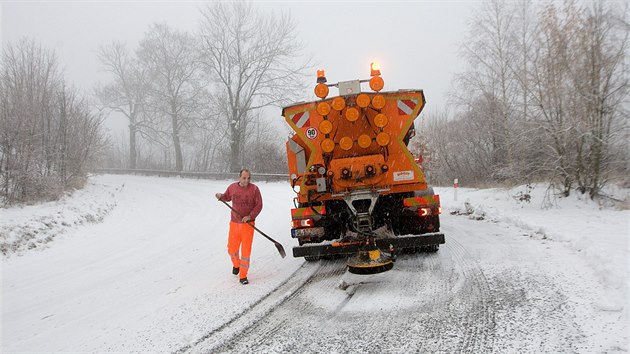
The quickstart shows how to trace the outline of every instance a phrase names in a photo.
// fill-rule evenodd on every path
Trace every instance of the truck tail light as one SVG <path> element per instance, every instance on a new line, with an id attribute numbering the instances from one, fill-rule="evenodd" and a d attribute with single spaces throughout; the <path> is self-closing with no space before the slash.
<path id="1" fill-rule="evenodd" d="M 309 219 L 292 220 L 292 228 L 299 228 L 310 227 L 314 227 L 314 220 L 309 218 Z"/>
<path id="2" fill-rule="evenodd" d="M 420 216 L 437 215 L 442 214 L 442 207 L 436 207 L 438 208 L 432 207 L 434 208 L 429 207 L 425 207 L 423 208 L 419 208 L 418 211 L 418 215 Z"/>

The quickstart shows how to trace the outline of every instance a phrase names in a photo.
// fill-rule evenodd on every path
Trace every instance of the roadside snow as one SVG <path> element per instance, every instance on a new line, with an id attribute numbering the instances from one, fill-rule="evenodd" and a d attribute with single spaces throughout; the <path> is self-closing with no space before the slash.
<path id="1" fill-rule="evenodd" d="M 597 305 L 603 311 L 624 311 L 627 318 L 629 265 L 628 258 L 630 251 L 628 246 L 630 215 L 629 210 L 618 210 L 612 205 L 605 206 L 575 192 L 567 198 L 558 198 L 548 193 L 546 187 L 540 186 L 529 187 L 521 186 L 510 189 L 486 189 L 482 190 L 459 188 L 458 195 L 458 202 L 454 202 L 454 192 L 452 188 L 436 188 L 436 192 L 441 194 L 442 202 L 448 212 L 457 213 L 469 213 L 471 218 L 491 221 L 515 226 L 523 230 L 523 235 L 536 239 L 546 239 L 562 243 L 581 256 L 599 279 L 601 285 L 609 296 L 601 299 Z M 628 191 L 619 190 L 618 199 L 629 200 Z M 524 200 L 523 195 L 529 195 L 528 201 Z"/>
<path id="2" fill-rule="evenodd" d="M 120 192 L 124 185 L 116 186 L 100 183 L 91 179 L 84 188 L 66 196 L 58 201 L 28 206 L 0 209 L 0 252 L 5 256 L 20 255 L 26 250 L 46 248 L 52 240 L 86 223 L 101 223 L 104 218 L 116 205 L 115 195 Z"/>

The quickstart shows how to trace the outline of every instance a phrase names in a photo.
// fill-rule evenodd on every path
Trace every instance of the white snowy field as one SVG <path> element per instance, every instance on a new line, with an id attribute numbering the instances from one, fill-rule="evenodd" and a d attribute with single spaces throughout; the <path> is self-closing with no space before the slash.
<path id="1" fill-rule="evenodd" d="M 256 223 L 258 227 L 284 245 L 288 257 L 281 258 L 273 244 L 259 235 L 255 237 L 248 286 L 242 286 L 232 274 L 226 244 L 229 210 L 213 198 L 214 193 L 223 191 L 230 182 L 134 176 L 105 175 L 92 177 L 88 186 L 59 202 L 0 210 L 0 247 L 2 251 L 1 352 L 171 352 L 188 348 L 257 304 L 271 292 L 286 283 L 304 264 L 303 259 L 291 258 L 291 247 L 296 244 L 289 235 L 293 193 L 288 183 L 258 183 L 264 199 L 264 208 Z M 526 187 L 512 190 L 497 189 L 477 190 L 460 188 L 455 201 L 453 188 L 435 188 L 441 196 L 444 212 L 442 223 L 444 231 L 461 218 L 484 219 L 475 222 L 476 231 L 488 227 L 518 230 L 533 245 L 551 243 L 571 254 L 562 258 L 563 271 L 588 269 L 582 278 L 589 283 L 575 289 L 593 288 L 604 295 L 582 306 L 606 319 L 606 333 L 590 333 L 596 342 L 589 347 L 628 351 L 628 244 L 629 212 L 575 197 L 554 200 L 552 208 L 540 208 L 548 203 L 544 188 L 533 188 L 530 203 L 513 198 Z M 500 268 L 500 253 L 490 255 Z M 397 276 L 393 271 L 378 276 Z M 602 331 L 596 325 L 590 331 Z M 550 274 L 562 274 L 551 269 Z"/>

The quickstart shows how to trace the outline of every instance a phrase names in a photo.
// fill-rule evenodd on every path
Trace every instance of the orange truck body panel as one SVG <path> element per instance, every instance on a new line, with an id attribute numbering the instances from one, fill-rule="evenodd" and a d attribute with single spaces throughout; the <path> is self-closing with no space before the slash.
<path id="1" fill-rule="evenodd" d="M 379 195 L 384 195 L 425 190 L 427 185 L 424 175 L 405 144 L 405 136 L 412 126 L 414 120 L 424 108 L 425 100 L 422 90 L 404 90 L 393 92 L 367 92 L 352 95 L 331 97 L 326 99 L 292 105 L 283 109 L 283 115 L 287 123 L 295 133 L 287 143 L 287 154 L 289 173 L 294 187 L 299 185 L 298 202 L 305 203 L 316 194 L 318 201 L 342 199 L 344 194 L 356 190 L 367 189 L 378 191 Z M 341 97 L 345 101 L 342 109 L 338 103 Z M 383 124 L 383 114 L 386 118 L 386 124 Z M 368 105 L 365 96 L 369 98 Z"/>

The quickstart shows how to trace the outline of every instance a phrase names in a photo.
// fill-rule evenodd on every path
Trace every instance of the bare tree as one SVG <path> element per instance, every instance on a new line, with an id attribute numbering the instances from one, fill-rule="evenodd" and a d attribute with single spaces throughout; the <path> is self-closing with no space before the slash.
<path id="1" fill-rule="evenodd" d="M 225 100 L 218 96 L 207 95 L 202 104 L 200 112 L 201 119 L 195 121 L 194 128 L 190 135 L 190 162 L 189 169 L 199 171 L 225 171 L 220 155 L 224 154 L 223 148 L 229 139 L 226 133 L 227 129 L 225 120 L 222 119 L 222 111 L 220 108 Z"/>
<path id="2" fill-rule="evenodd" d="M 239 170 L 248 120 L 254 117 L 253 112 L 263 107 L 285 103 L 303 89 L 303 71 L 309 63 L 300 63 L 301 44 L 297 41 L 295 23 L 287 13 L 277 16 L 257 13 L 250 2 L 226 2 L 216 1 L 207 5 L 202 12 L 201 37 L 202 59 L 206 70 L 214 80 L 218 95 L 227 98 L 222 106 L 227 124 L 230 141 L 230 171 L 235 172 Z"/>
<path id="3" fill-rule="evenodd" d="M 63 187 L 77 187 L 82 186 L 86 179 L 86 171 L 90 170 L 104 148 L 106 141 L 103 136 L 102 129 L 102 124 L 104 117 L 100 114 L 93 113 L 89 103 L 75 90 L 68 90 L 64 83 L 57 94 L 57 106 L 59 111 L 56 136 L 58 148 L 58 173 Z"/>
<path id="4" fill-rule="evenodd" d="M 458 85 L 453 96 L 459 110 L 451 117 L 446 114 L 429 116 L 423 129 L 427 133 L 426 145 L 436 165 L 432 179 L 442 181 L 456 175 L 463 181 L 481 184 L 490 178 L 520 183 L 542 180 L 550 181 L 565 197 L 575 188 L 594 197 L 613 174 L 623 175 L 628 173 L 627 139 L 629 135 L 628 44 L 629 31 L 627 3 L 622 10 L 620 4 L 596 0 L 587 8 L 577 1 L 568 0 L 559 5 L 555 1 L 535 6 L 528 0 L 513 2 L 494 0 L 485 3 L 472 22 L 470 36 L 464 47 L 468 69 L 456 77 Z M 505 165 L 497 157 L 507 157 Z"/>
<path id="5" fill-rule="evenodd" d="M 449 179 L 458 177 L 458 173 L 452 169 L 449 163 L 449 145 L 452 141 L 450 135 L 451 131 L 447 130 L 448 112 L 445 110 L 434 113 L 424 113 L 420 116 L 422 120 L 420 124 L 416 123 L 417 129 L 417 133 L 415 137 L 411 139 L 409 146 L 410 150 L 416 158 L 420 158 L 423 171 L 429 182 L 434 185 L 445 185 L 449 183 Z"/>
<path id="6" fill-rule="evenodd" d="M 249 134 L 245 137 L 247 151 L 251 152 L 243 156 L 242 166 L 248 166 L 260 173 L 288 173 L 286 154 L 283 139 L 280 138 L 279 132 L 273 129 L 269 123 L 259 114 L 250 122 L 245 130 Z"/>
<path id="7" fill-rule="evenodd" d="M 92 114 L 87 105 L 78 98 L 76 91 L 67 89 L 64 81 L 57 67 L 57 62 L 54 53 L 46 50 L 32 41 L 25 39 L 14 45 L 10 43 L 3 48 L 0 70 L 0 159 L 0 196 L 7 204 L 58 198 L 65 189 L 81 187 L 86 179 L 89 163 L 94 161 L 98 149 L 102 146 L 101 117 Z"/>
<path id="8" fill-rule="evenodd" d="M 600 0 L 593 2 L 591 8 L 583 7 L 575 1 L 567 1 L 559 8 L 553 4 L 546 5 L 540 13 L 541 30 L 537 37 L 536 50 L 531 63 L 530 76 L 534 83 L 531 96 L 536 120 L 545 134 L 541 139 L 548 148 L 540 166 L 541 170 L 558 182 L 564 195 L 568 195 L 573 186 L 594 198 L 605 183 L 615 159 L 610 148 L 625 136 L 623 130 L 614 129 L 623 126 L 627 118 L 623 105 L 628 99 L 628 78 L 627 69 L 628 27 L 623 25 L 625 11 L 617 12 Z"/>
<path id="9" fill-rule="evenodd" d="M 486 113 L 482 115 L 476 114 L 468 118 L 478 117 L 489 123 L 485 129 L 491 132 L 492 164 L 490 171 L 496 178 L 502 179 L 510 177 L 514 161 L 512 147 L 513 147 L 512 126 L 515 121 L 515 113 L 519 98 L 518 91 L 518 82 L 514 74 L 516 60 L 515 29 L 516 22 L 513 8 L 503 1 L 499 0 L 492 0 L 483 3 L 481 9 L 473 22 L 467 39 L 463 44 L 462 52 L 469 65 L 469 69 L 456 77 L 460 86 L 459 101 L 460 106 L 467 112 L 482 110 Z"/>
<path id="10" fill-rule="evenodd" d="M 45 186 L 50 184 L 49 171 L 47 167 L 51 165 L 52 153 L 56 150 L 50 148 L 51 135 L 46 133 L 53 127 L 51 114 L 55 92 L 60 80 L 60 76 L 55 55 L 30 40 L 24 39 L 14 45 L 10 44 L 4 47 L 2 60 L 3 112 L 2 124 L 0 131 L 2 135 L 3 174 L 2 178 L 3 194 L 9 204 L 16 201 L 50 197 L 44 194 Z"/>
<path id="11" fill-rule="evenodd" d="M 576 150 L 575 140 L 576 132 L 572 90 L 569 84 L 569 73 L 567 69 L 571 58 L 574 45 L 574 39 L 579 30 L 579 22 L 574 3 L 567 3 L 562 14 L 554 4 L 548 4 L 540 10 L 540 30 L 536 38 L 536 49 L 532 56 L 529 75 L 532 86 L 530 97 L 532 101 L 532 116 L 543 133 L 539 138 L 540 146 L 544 147 L 542 159 L 538 165 L 537 171 L 557 181 L 564 195 L 569 195 L 575 181 L 574 151 Z"/>
<path id="12" fill-rule="evenodd" d="M 572 84 L 575 90 L 578 123 L 577 130 L 579 145 L 577 160 L 576 176 L 578 187 L 582 193 L 588 192 L 591 198 L 597 195 L 607 180 L 616 159 L 611 153 L 610 146 L 624 136 L 619 124 L 628 119 L 627 112 L 623 112 L 623 104 L 628 101 L 629 76 L 627 67 L 624 62 L 627 58 L 629 29 L 627 25 L 627 6 L 621 12 L 616 3 L 607 3 L 603 1 L 594 1 L 583 13 L 576 45 L 577 53 L 568 67 L 571 73 Z"/>
<path id="13" fill-rule="evenodd" d="M 127 118 L 129 131 L 128 144 L 129 149 L 128 168 L 135 169 L 137 165 L 138 144 L 137 140 L 139 134 L 150 135 L 153 124 L 144 120 L 147 116 L 145 111 L 146 99 L 146 70 L 140 66 L 136 58 L 132 56 L 124 44 L 120 42 L 114 42 L 108 45 L 100 47 L 97 54 L 99 60 L 107 72 L 113 76 L 113 82 L 96 89 L 96 94 L 102 105 L 112 111 L 122 114 Z"/>
<path id="14" fill-rule="evenodd" d="M 199 119 L 200 104 L 204 91 L 198 76 L 199 72 L 199 64 L 196 53 L 194 40 L 189 34 L 169 28 L 166 24 L 153 24 L 140 43 L 138 55 L 142 65 L 146 67 L 149 81 L 149 96 L 150 114 L 155 114 L 167 119 L 167 124 L 163 132 L 168 134 L 174 150 L 175 168 L 178 172 L 183 170 L 182 133 L 191 127 L 191 122 L 195 119 Z"/>

